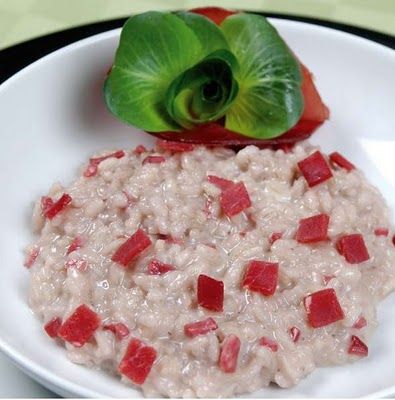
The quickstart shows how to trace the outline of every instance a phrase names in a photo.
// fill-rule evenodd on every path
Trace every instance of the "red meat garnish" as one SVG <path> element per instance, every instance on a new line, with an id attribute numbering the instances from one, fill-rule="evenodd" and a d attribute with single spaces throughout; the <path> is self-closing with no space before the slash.
<path id="1" fill-rule="evenodd" d="M 275 292 L 277 286 L 278 278 L 278 272 L 279 264 L 270 262 L 253 260 L 248 263 L 246 271 L 242 283 L 242 287 L 261 294 L 265 296 L 272 296 Z"/>
<path id="2" fill-rule="evenodd" d="M 301 243 L 313 243 L 321 241 L 324 241 L 328 239 L 328 234 L 329 216 L 325 214 L 319 214 L 317 215 L 300 220 L 298 230 L 296 234 L 296 240 Z"/>
<path id="3" fill-rule="evenodd" d="M 272 233 L 269 239 L 269 244 L 271 245 L 275 244 L 273 243 L 275 242 L 283 237 L 283 233 L 281 232 L 275 232 L 273 233 Z"/>
<path id="4" fill-rule="evenodd" d="M 220 196 L 220 203 L 224 214 L 230 217 L 234 216 L 238 214 L 251 206 L 251 201 L 249 195 L 245 186 L 243 182 L 239 182 L 230 186 L 224 190 L 222 192 Z"/>
<path id="5" fill-rule="evenodd" d="M 138 229 L 130 238 L 119 247 L 112 257 L 112 261 L 124 266 L 127 267 L 129 263 L 153 243 L 143 230 Z"/>
<path id="6" fill-rule="evenodd" d="M 333 176 L 331 171 L 325 159 L 322 154 L 318 150 L 303 160 L 298 163 L 299 168 L 308 183 L 309 187 L 313 187 L 329 179 Z"/>
<path id="7" fill-rule="evenodd" d="M 378 236 L 388 236 L 389 232 L 389 229 L 385 228 L 376 228 L 374 231 L 375 235 Z"/>
<path id="8" fill-rule="evenodd" d="M 240 349 L 241 342 L 239 338 L 235 335 L 231 334 L 231 335 L 226 336 L 222 344 L 220 352 L 219 362 L 219 366 L 220 370 L 226 373 L 232 373 L 236 371 L 238 356 Z"/>
<path id="9" fill-rule="evenodd" d="M 188 152 L 194 150 L 194 145 L 190 143 L 186 143 L 173 141 L 162 140 L 158 139 L 160 140 L 157 140 L 157 144 L 161 149 L 169 151 L 174 153 L 181 152 Z"/>
<path id="10" fill-rule="evenodd" d="M 356 321 L 352 327 L 356 329 L 361 329 L 366 326 L 367 326 L 367 322 L 365 318 L 362 316 L 360 316 L 357 321 Z"/>
<path id="11" fill-rule="evenodd" d="M 202 15 L 208 18 L 216 24 L 219 25 L 229 16 L 237 13 L 236 11 L 232 11 L 227 9 L 216 7 L 203 7 L 199 8 L 194 8 L 189 11 L 191 12 Z"/>
<path id="12" fill-rule="evenodd" d="M 197 291 L 198 304 L 203 307 L 209 310 L 214 311 L 223 311 L 224 290 L 224 286 L 223 282 L 202 274 L 198 276 Z"/>
<path id="13" fill-rule="evenodd" d="M 72 200 L 71 196 L 65 193 L 55 202 L 51 199 L 47 197 L 43 197 L 41 201 L 43 214 L 49 219 L 53 219 L 56 215 L 62 211 L 70 204 Z"/>
<path id="14" fill-rule="evenodd" d="M 58 333 L 60 328 L 62 324 L 61 319 L 57 317 L 54 318 L 44 325 L 44 329 L 48 335 L 49 337 L 54 338 L 58 337 Z"/>
<path id="15" fill-rule="evenodd" d="M 158 164 L 162 163 L 166 161 L 166 159 L 164 156 L 154 155 L 149 155 L 144 159 L 142 163 L 143 165 L 148 163 L 151 164 Z"/>
<path id="16" fill-rule="evenodd" d="M 141 145 L 138 145 L 134 150 L 133 152 L 138 155 L 142 154 L 143 153 L 148 151 L 145 146 Z"/>
<path id="17" fill-rule="evenodd" d="M 78 307 L 74 312 L 61 326 L 58 331 L 58 336 L 76 347 L 81 347 L 92 338 L 93 334 L 100 325 L 100 319 L 98 315 L 84 304 Z"/>
<path id="18" fill-rule="evenodd" d="M 184 327 L 184 331 L 185 335 L 192 338 L 197 336 L 206 334 L 211 331 L 215 330 L 219 327 L 218 326 L 216 322 L 213 318 L 209 317 L 207 319 L 187 324 Z"/>
<path id="19" fill-rule="evenodd" d="M 278 343 L 275 341 L 267 337 L 261 337 L 259 341 L 259 343 L 260 345 L 268 348 L 273 352 L 277 352 L 278 350 Z"/>
<path id="20" fill-rule="evenodd" d="M 167 273 L 167 272 L 175 270 L 175 267 L 169 264 L 163 263 L 156 259 L 152 259 L 154 260 L 151 260 L 148 266 L 148 273 L 151 275 L 161 275 Z"/>
<path id="21" fill-rule="evenodd" d="M 356 355 L 361 357 L 365 357 L 368 356 L 368 347 L 361 339 L 354 335 L 351 336 L 350 344 L 348 350 L 348 354 Z"/>
<path id="22" fill-rule="evenodd" d="M 309 295 L 304 298 L 304 304 L 307 314 L 308 322 L 313 328 L 317 328 L 325 326 L 338 321 L 344 319 L 344 313 L 338 301 L 335 290 L 331 288 L 327 288 L 316 292 Z"/>
<path id="23" fill-rule="evenodd" d="M 38 257 L 40 250 L 39 248 L 33 248 L 29 253 L 26 258 L 24 262 L 24 266 L 27 268 L 32 268 L 30 267 L 34 264 Z"/>
<path id="24" fill-rule="evenodd" d="M 112 332 L 118 340 L 121 340 L 129 335 L 130 332 L 128 328 L 125 324 L 121 323 L 114 323 L 112 324 L 107 324 L 103 326 L 103 330 L 108 330 Z"/>
<path id="25" fill-rule="evenodd" d="M 71 244 L 69 246 L 66 254 L 68 255 L 69 254 L 79 249 L 83 246 L 83 241 L 81 237 L 80 236 L 76 236 L 78 237 L 75 237 Z"/>
<path id="26" fill-rule="evenodd" d="M 362 234 L 352 234 L 341 237 L 338 241 L 336 245 L 338 252 L 345 257 L 346 261 L 352 264 L 357 264 L 369 260 L 370 257 L 363 238 Z"/>
<path id="27" fill-rule="evenodd" d="M 156 350 L 152 347 L 145 345 L 140 339 L 133 338 L 129 343 L 125 354 L 119 365 L 119 372 L 136 384 L 140 385 L 144 383 L 148 375 L 157 356 Z"/>
<path id="28" fill-rule="evenodd" d="M 213 175 L 208 175 L 207 178 L 208 182 L 209 182 L 216 186 L 223 191 L 236 184 L 233 183 L 233 182 L 227 179 L 218 177 Z"/>
<path id="29" fill-rule="evenodd" d="M 301 332 L 300 329 L 294 326 L 289 329 L 289 333 L 292 341 L 296 343 L 299 340 Z"/>
<path id="30" fill-rule="evenodd" d="M 124 151 L 120 150 L 104 156 L 103 156 L 95 158 L 90 158 L 88 167 L 86 169 L 83 174 L 84 177 L 91 177 L 96 175 L 98 170 L 98 165 L 103 161 L 109 158 L 115 158 L 119 159 L 124 157 L 125 155 Z"/>
<path id="31" fill-rule="evenodd" d="M 355 169 L 355 166 L 341 155 L 341 154 L 337 152 L 334 152 L 329 155 L 329 157 L 330 161 L 335 165 L 347 170 L 348 171 Z"/>

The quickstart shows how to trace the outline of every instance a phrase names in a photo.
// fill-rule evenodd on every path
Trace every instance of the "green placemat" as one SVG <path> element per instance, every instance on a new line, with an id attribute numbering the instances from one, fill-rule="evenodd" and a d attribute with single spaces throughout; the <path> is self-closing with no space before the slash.
<path id="1" fill-rule="evenodd" d="M 0 49 L 36 37 L 75 26 L 103 20 L 126 16 L 136 12 L 140 12 L 151 9 L 174 9 L 213 5 L 231 8 L 251 9 L 321 18 L 363 27 L 395 35 L 395 0 L 242 0 L 109 0 L 0 0 Z"/>

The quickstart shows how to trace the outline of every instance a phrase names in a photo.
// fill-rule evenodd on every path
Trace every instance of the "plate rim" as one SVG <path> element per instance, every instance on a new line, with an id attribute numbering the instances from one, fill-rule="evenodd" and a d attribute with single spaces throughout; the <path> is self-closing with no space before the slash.
<path id="1" fill-rule="evenodd" d="M 78 395 L 83 397 L 104 398 L 104 395 L 94 390 L 89 389 L 57 375 L 41 365 L 29 359 L 29 358 L 13 348 L 5 339 L 0 336 L 0 351 L 12 362 L 25 373 L 32 378 L 51 390 L 61 395 L 73 396 Z M 36 68 L 53 57 L 57 57 L 79 48 L 95 42 L 105 40 L 112 37 L 120 32 L 120 27 L 94 34 L 61 47 L 47 54 L 26 66 L 0 84 L 0 94 L 11 84 L 17 79 L 27 73 L 32 69 Z M 352 33 L 317 24 L 285 18 L 274 18 L 270 17 L 270 20 L 276 23 L 285 23 L 297 26 L 306 26 L 325 31 L 329 31 L 333 34 L 335 33 L 351 40 L 357 40 L 360 44 L 379 48 L 383 51 L 395 57 L 395 51 L 390 47 Z M 395 382 L 392 386 L 363 396 L 363 398 L 380 398 L 394 395 L 395 391 Z M 119 18 L 117 21 L 124 20 Z M 395 46 L 395 37 L 393 40 Z M 0 52 L 1 56 L 4 50 Z"/>

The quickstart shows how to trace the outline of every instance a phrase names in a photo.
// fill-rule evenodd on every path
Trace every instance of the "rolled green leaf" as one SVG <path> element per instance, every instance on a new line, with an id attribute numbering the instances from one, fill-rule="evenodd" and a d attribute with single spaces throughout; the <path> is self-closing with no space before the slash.
<path id="1" fill-rule="evenodd" d="M 108 107 L 112 113 L 125 122 L 142 129 L 153 132 L 171 130 L 176 131 L 182 128 L 168 113 L 165 102 L 168 89 L 172 82 L 187 70 L 197 64 L 212 52 L 218 49 L 228 48 L 224 35 L 219 28 L 205 17 L 186 13 L 175 14 L 166 12 L 147 12 L 129 18 L 123 27 L 119 44 L 112 69 L 105 83 L 104 89 L 105 99 Z"/>
<path id="2" fill-rule="evenodd" d="M 227 50 L 217 50 L 205 58 L 199 63 L 186 71 L 173 81 L 168 90 L 166 97 L 166 107 L 169 114 L 178 124 L 187 129 L 194 127 L 195 125 L 217 120 L 221 118 L 232 103 L 238 92 L 238 85 L 233 76 L 233 72 L 237 70 L 238 66 L 237 61 L 233 55 Z"/>
<path id="3" fill-rule="evenodd" d="M 276 30 L 264 17 L 252 14 L 240 13 L 229 17 L 221 24 L 221 28 L 227 40 L 231 50 L 238 60 L 240 67 L 235 75 L 239 85 L 238 95 L 226 114 L 225 128 L 253 138 L 266 139 L 276 137 L 280 135 L 296 124 L 303 112 L 303 97 L 301 89 L 302 76 L 298 62 Z"/>

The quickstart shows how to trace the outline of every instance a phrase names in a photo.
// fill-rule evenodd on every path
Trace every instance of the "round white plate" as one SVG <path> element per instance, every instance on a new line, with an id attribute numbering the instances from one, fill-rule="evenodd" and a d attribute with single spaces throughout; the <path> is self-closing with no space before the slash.
<path id="1" fill-rule="evenodd" d="M 120 31 L 114 30 L 75 43 L 49 55 L 29 66 L 4 83 L 0 88 L 0 189 L 0 258 L 0 348 L 26 373 L 47 387 L 63 396 L 84 397 L 138 397 L 140 393 L 101 372 L 73 364 L 67 360 L 65 351 L 43 334 L 42 325 L 34 316 L 27 306 L 28 273 L 23 267 L 23 247 L 32 240 L 29 225 L 32 202 L 47 191 L 50 185 L 57 180 L 67 184 L 76 176 L 77 168 L 95 151 L 104 148 L 132 147 L 139 143 L 153 144 L 152 137 L 121 124 L 106 111 L 101 92 L 103 79 L 112 61 Z M 313 138 L 313 142 L 321 144 L 325 151 L 338 150 L 364 170 L 370 180 L 380 188 L 391 208 L 395 210 L 395 106 L 394 102 L 395 84 L 395 52 L 385 47 L 352 35 L 317 26 L 284 20 L 272 20 L 292 49 L 315 74 L 319 90 L 331 110 L 331 120 L 325 124 Z M 395 296 L 390 296 L 379 308 L 380 326 L 370 345 L 370 357 L 359 362 L 341 367 L 318 369 L 298 386 L 288 390 L 272 387 L 253 394 L 258 397 L 342 397 L 395 395 L 395 375 L 393 367 L 395 360 L 395 319 L 393 315 Z"/>

